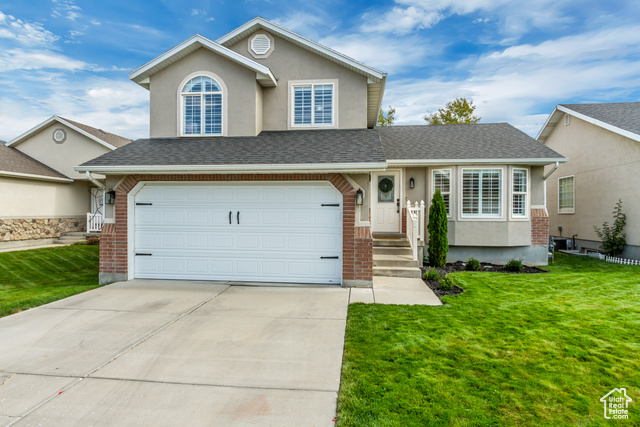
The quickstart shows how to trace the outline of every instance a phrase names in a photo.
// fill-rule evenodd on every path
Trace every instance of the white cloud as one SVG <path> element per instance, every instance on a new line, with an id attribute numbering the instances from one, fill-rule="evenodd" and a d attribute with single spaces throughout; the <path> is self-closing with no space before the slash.
<path id="1" fill-rule="evenodd" d="M 78 6 L 71 0 L 52 0 L 53 7 L 52 8 L 51 16 L 55 18 L 63 17 L 72 21 L 76 21 L 80 16 L 80 12 L 82 9 Z"/>
<path id="2" fill-rule="evenodd" d="M 392 105 L 397 109 L 398 124 L 422 124 L 424 114 L 437 111 L 449 101 L 462 96 L 473 99 L 477 107 L 476 113 L 481 116 L 483 122 L 509 122 L 532 136 L 536 135 L 550 111 L 540 110 L 549 106 L 589 94 L 599 102 L 614 101 L 640 87 L 640 63 L 626 57 L 626 53 L 640 42 L 640 28 L 631 26 L 551 40 L 535 45 L 519 45 L 486 55 L 469 64 L 471 77 L 456 79 L 435 78 L 421 79 L 389 80 L 383 106 Z"/>
<path id="3" fill-rule="evenodd" d="M 351 34 L 353 35 L 331 36 L 319 40 L 320 43 L 363 63 L 377 68 L 384 72 L 397 73 L 407 68 L 414 66 L 425 58 L 428 54 L 432 54 L 438 50 L 423 41 L 410 38 L 399 39 L 385 37 L 381 35 L 367 35 Z"/>
<path id="4" fill-rule="evenodd" d="M 0 51 L 0 72 L 4 72 L 14 70 L 20 70 L 55 69 L 73 71 L 81 70 L 87 68 L 87 64 L 82 61 L 72 59 L 65 55 L 45 50 L 38 51 L 36 50 L 28 50 L 17 48 L 4 51 Z"/>
<path id="5" fill-rule="evenodd" d="M 318 40 L 320 37 L 320 33 L 319 29 L 326 29 L 331 28 L 327 24 L 323 14 L 319 13 L 295 12 L 284 17 L 272 19 L 272 21 L 281 26 L 313 40 Z"/>
<path id="6" fill-rule="evenodd" d="M 47 30 L 39 23 L 29 23 L 16 18 L 11 15 L 7 15 L 0 12 L 0 38 L 10 39 L 24 46 L 51 46 L 59 37 Z"/>

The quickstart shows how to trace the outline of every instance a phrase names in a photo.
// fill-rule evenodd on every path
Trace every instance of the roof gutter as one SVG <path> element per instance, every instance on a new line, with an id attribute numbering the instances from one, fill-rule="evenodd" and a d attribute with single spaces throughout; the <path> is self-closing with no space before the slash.
<path id="1" fill-rule="evenodd" d="M 553 163 L 563 163 L 567 162 L 567 158 L 540 158 L 518 159 L 498 159 L 418 159 L 407 159 L 387 160 L 389 167 L 396 166 L 432 166 L 455 165 L 469 164 L 473 165 L 480 164 L 489 164 L 493 165 L 500 164 L 511 164 L 534 165 L 547 165 Z"/>
<path id="2" fill-rule="evenodd" d="M 95 186 L 104 191 L 106 189 L 105 185 L 104 185 L 98 181 L 93 177 L 89 171 L 85 171 L 86 176 L 88 180 L 94 184 Z"/>
<path id="3" fill-rule="evenodd" d="M 388 166 L 386 162 L 376 162 L 374 163 L 353 163 L 331 164 L 280 164 L 234 165 L 230 164 L 216 165 L 129 165 L 101 166 L 97 165 L 77 166 L 75 170 L 81 172 L 97 172 L 103 174 L 154 174 L 158 173 L 177 174 L 192 173 L 190 174 L 224 173 L 234 174 L 245 173 L 257 174 L 262 173 L 328 173 L 332 172 L 347 173 L 360 173 L 374 171 L 385 171 Z"/>

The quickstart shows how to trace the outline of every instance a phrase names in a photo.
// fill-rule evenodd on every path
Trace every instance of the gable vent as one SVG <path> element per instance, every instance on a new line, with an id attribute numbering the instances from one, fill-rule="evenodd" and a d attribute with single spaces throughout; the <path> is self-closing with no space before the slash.
<path id="1" fill-rule="evenodd" d="M 251 49 L 255 54 L 262 55 L 266 54 L 269 50 L 271 46 L 271 40 L 264 34 L 257 34 L 251 41 Z"/>

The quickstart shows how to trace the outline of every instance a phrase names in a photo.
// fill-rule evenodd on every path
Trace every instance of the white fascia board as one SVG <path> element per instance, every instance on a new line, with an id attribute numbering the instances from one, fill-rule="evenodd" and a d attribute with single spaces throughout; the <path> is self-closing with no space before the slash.
<path id="1" fill-rule="evenodd" d="M 147 77 L 146 72 L 168 60 L 175 55 L 194 44 L 198 44 L 231 60 L 269 78 L 274 86 L 278 83 L 269 68 L 229 49 L 203 36 L 196 34 L 187 40 L 174 47 L 158 57 L 129 73 L 129 79 L 141 85 Z"/>
<path id="2" fill-rule="evenodd" d="M 557 121 L 552 124 L 551 126 L 551 122 L 555 115 L 558 114 L 558 106 L 556 106 L 553 111 L 547 118 L 544 125 L 543 126 L 536 137 L 536 140 L 543 142 L 544 139 L 545 141 L 547 135 L 544 136 L 542 141 L 541 138 L 547 127 L 550 127 L 549 132 L 550 133 L 557 122 Z"/>
<path id="3" fill-rule="evenodd" d="M 220 165 L 144 165 L 122 166 L 79 166 L 74 169 L 79 172 L 97 172 L 105 174 L 125 174 L 166 173 L 170 174 L 193 173 L 251 173 L 255 174 L 264 173 L 312 173 L 341 172 L 345 173 L 354 172 L 383 171 L 387 169 L 387 163 L 343 163 L 339 164 L 273 164 L 239 165 L 228 164 Z"/>
<path id="4" fill-rule="evenodd" d="M 113 151 L 116 147 L 75 126 L 70 123 L 59 117 L 54 115 L 48 119 L 26 132 L 10 141 L 7 145 L 8 146 L 16 145 L 23 141 L 29 137 L 35 134 L 55 121 L 56 121 L 70 128 L 84 136 Z"/>
<path id="5" fill-rule="evenodd" d="M 357 69 L 375 79 L 380 80 L 387 75 L 387 74 L 340 53 L 334 50 L 304 37 L 292 31 L 280 26 L 261 17 L 257 17 L 216 40 L 216 42 L 222 45 L 245 31 L 249 31 L 254 27 L 261 27 L 287 38 L 294 40 L 298 43 L 302 44 L 313 50 L 317 51 L 334 59 Z"/>
<path id="6" fill-rule="evenodd" d="M 420 166 L 436 166 L 472 164 L 500 165 L 509 164 L 534 165 L 545 165 L 555 163 L 555 162 L 564 163 L 569 160 L 565 158 L 532 158 L 528 159 L 426 159 L 422 160 L 414 159 L 387 160 L 389 167 Z"/>
<path id="7" fill-rule="evenodd" d="M 4 171 L 0 171 L 0 176 L 4 176 L 8 177 L 30 179 L 48 181 L 61 182 L 70 183 L 75 181 L 70 178 L 64 178 L 52 177 L 34 174 L 21 173 L 15 172 Z"/>
<path id="8" fill-rule="evenodd" d="M 558 105 L 556 108 L 560 111 L 573 116 L 577 118 L 605 129 L 618 134 L 636 141 L 640 141 L 640 135 L 617 127 L 577 112 L 561 105 Z"/>

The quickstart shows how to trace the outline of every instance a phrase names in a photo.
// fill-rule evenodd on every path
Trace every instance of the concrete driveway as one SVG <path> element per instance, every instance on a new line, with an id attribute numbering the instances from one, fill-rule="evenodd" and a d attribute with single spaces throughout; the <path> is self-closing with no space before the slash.
<path id="1" fill-rule="evenodd" d="M 341 288 L 315 287 L 251 287 L 201 282 L 135 280 L 114 284 L 44 306 L 0 319 L 0 426 L 62 425 L 116 425 L 120 426 L 161 425 L 301 425 L 333 426 L 339 385 L 349 291 Z"/>

